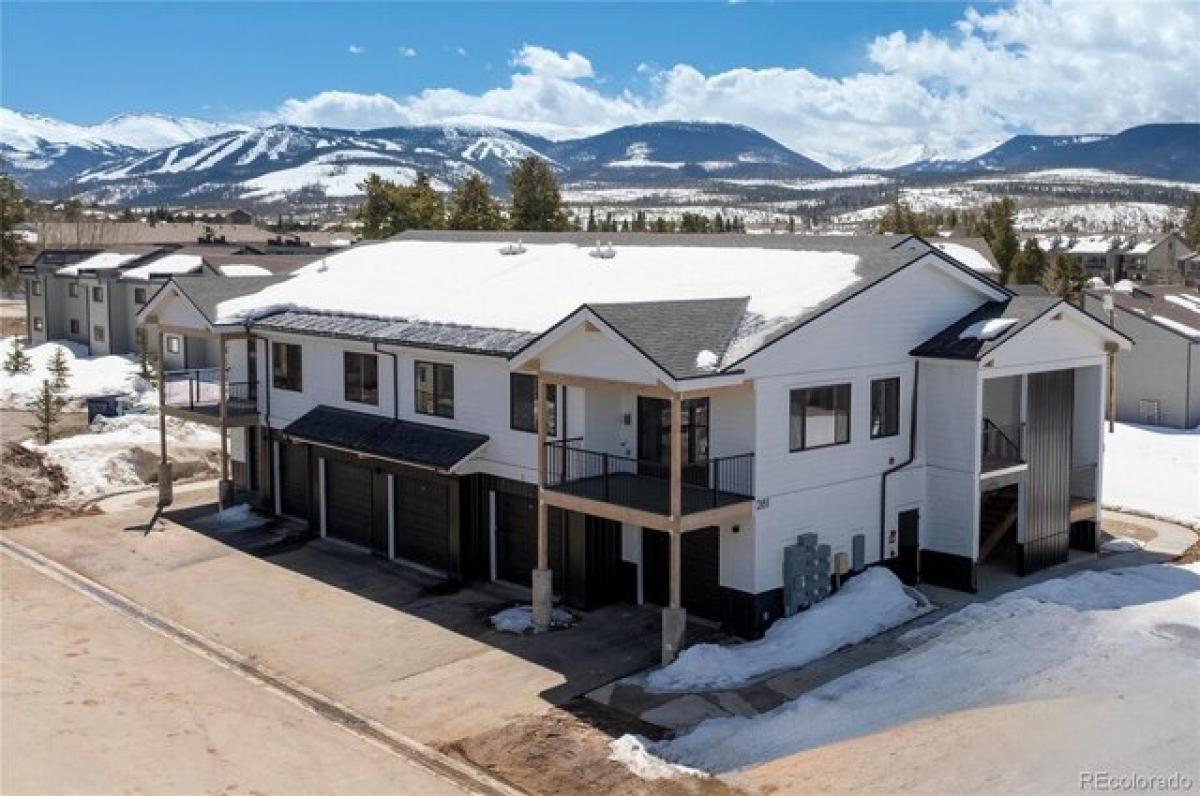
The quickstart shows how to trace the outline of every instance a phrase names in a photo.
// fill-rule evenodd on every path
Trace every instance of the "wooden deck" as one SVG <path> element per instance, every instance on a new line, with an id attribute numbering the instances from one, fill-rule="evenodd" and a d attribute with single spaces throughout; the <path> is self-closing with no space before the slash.
<path id="1" fill-rule="evenodd" d="M 179 406 L 169 402 L 161 408 L 164 414 L 208 425 L 220 425 L 220 407 L 216 402 Z M 230 427 L 240 427 L 256 425 L 258 421 L 258 410 L 255 402 L 234 399 L 227 402 L 226 424 Z"/>
<path id="2" fill-rule="evenodd" d="M 608 503 L 639 511 L 666 516 L 670 514 L 669 480 L 626 473 L 608 475 L 607 496 L 605 489 L 605 479 L 601 476 L 582 478 L 561 483 L 546 489 L 585 499 Z M 749 496 L 736 494 L 684 483 L 682 487 L 682 507 L 684 515 L 693 514 L 734 505 L 752 500 Z"/>

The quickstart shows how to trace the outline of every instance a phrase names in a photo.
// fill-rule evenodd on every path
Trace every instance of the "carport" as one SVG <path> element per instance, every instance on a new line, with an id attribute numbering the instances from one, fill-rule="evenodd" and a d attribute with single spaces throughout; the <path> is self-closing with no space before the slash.
<path id="1" fill-rule="evenodd" d="M 460 481 L 455 469 L 476 454 L 489 439 L 483 435 L 320 405 L 287 426 L 281 431 L 276 497 L 276 512 L 287 513 L 285 502 L 296 503 L 309 493 L 314 496 L 310 526 L 320 537 L 332 539 L 417 566 L 453 580 L 462 580 L 465 567 L 460 518 Z M 307 473 L 307 490 L 300 486 L 294 472 L 303 467 Z"/>

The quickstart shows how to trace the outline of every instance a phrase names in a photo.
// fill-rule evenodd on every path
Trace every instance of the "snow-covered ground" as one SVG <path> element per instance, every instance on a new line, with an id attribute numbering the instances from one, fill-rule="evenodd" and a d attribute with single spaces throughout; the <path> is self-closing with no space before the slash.
<path id="1" fill-rule="evenodd" d="M 0 409 L 24 409 L 26 403 L 40 387 L 43 380 L 52 379 L 48 366 L 57 348 L 64 348 L 70 371 L 67 388 L 58 394 L 77 408 L 85 397 L 91 395 L 118 394 L 131 396 L 135 404 L 143 406 L 154 405 L 157 397 L 152 385 L 140 377 L 138 364 L 132 356 L 87 357 L 84 347 L 68 341 L 57 341 L 24 348 L 32 363 L 31 373 L 10 373 L 0 368 Z M 0 359 L 7 356 L 12 344 L 12 337 L 0 338 Z"/>
<path id="2" fill-rule="evenodd" d="M 850 580 L 839 592 L 805 611 L 774 623 L 761 640 L 735 645 L 699 644 L 688 648 L 671 664 L 648 675 L 645 686 L 651 691 L 685 691 L 708 688 L 727 688 L 740 685 L 769 672 L 802 666 L 846 646 L 856 643 L 915 618 L 932 609 L 917 592 L 909 590 L 887 569 L 875 567 Z"/>
<path id="3" fill-rule="evenodd" d="M 898 198 L 912 210 L 925 213 L 957 210 L 978 209 L 996 198 L 991 194 L 970 186 L 953 185 L 939 187 L 901 188 Z M 832 219 L 835 224 L 862 224 L 874 222 L 886 213 L 889 208 L 889 204 L 880 204 L 837 215 Z"/>
<path id="4" fill-rule="evenodd" d="M 1039 583 L 984 603 L 973 604 L 928 627 L 913 630 L 899 639 L 910 651 L 849 673 L 761 716 L 711 719 L 678 738 L 654 743 L 642 741 L 644 752 L 626 738 L 613 744 L 614 757 L 636 764 L 632 770 L 661 772 L 642 756 L 648 753 L 667 761 L 713 773 L 730 772 L 843 741 L 866 738 L 937 717 L 951 717 L 964 711 L 1020 704 L 1071 712 L 1073 700 L 1094 704 L 1099 699 L 1126 713 L 1103 733 L 1137 763 L 1153 764 L 1140 745 L 1150 728 L 1168 742 L 1154 744 L 1154 762 L 1165 761 L 1194 776 L 1196 765 L 1198 690 L 1197 641 L 1200 637 L 1200 564 L 1181 566 L 1156 564 L 1101 572 L 1091 571 Z M 1056 764 L 1078 780 L 1077 762 L 1055 757 Z M 1128 761 L 1115 758 L 1107 761 L 1115 769 Z M 1166 695 L 1164 705 L 1145 705 Z"/>
<path id="5" fill-rule="evenodd" d="M 1141 185 L 1158 186 L 1196 191 L 1200 191 L 1200 183 L 1184 182 L 1137 176 L 1099 169 L 1077 168 L 1064 168 L 1060 169 L 1050 169 L 1018 174 L 1007 174 L 970 179 L 971 183 L 979 185 L 991 185 L 1016 182 L 1051 184 L 1082 185 Z"/>
<path id="6" fill-rule="evenodd" d="M 129 489 L 147 486 L 156 479 L 159 460 L 158 414 L 142 414 L 111 418 L 98 418 L 86 433 L 55 440 L 46 446 L 27 441 L 25 447 L 43 454 L 50 463 L 60 465 L 67 475 L 68 485 L 65 504 L 78 505 L 99 497 Z M 168 447 L 176 478 L 186 478 L 217 473 L 220 436 L 213 428 L 168 417 Z"/>
<path id="7" fill-rule="evenodd" d="M 1018 209 L 1014 221 L 1015 228 L 1025 231 L 1061 230 L 1070 227 L 1083 232 L 1102 232 L 1109 231 L 1144 234 L 1156 233 L 1169 224 L 1180 225 L 1186 213 L 1185 208 L 1158 203 L 1140 202 L 1098 202 L 1039 207 L 1023 207 Z"/>
<path id="8" fill-rule="evenodd" d="M 1200 427 L 1188 430 L 1120 423 L 1116 423 L 1114 433 L 1105 433 L 1103 500 L 1105 506 L 1128 510 L 1178 522 L 1200 529 Z"/>
<path id="9" fill-rule="evenodd" d="M 535 629 L 533 622 L 531 605 L 526 604 L 509 607 L 491 616 L 489 620 L 493 627 L 498 631 L 518 634 L 532 633 Z M 554 608 L 551 612 L 551 628 L 565 628 L 574 623 L 574 617 L 570 612 L 559 608 Z"/>
<path id="10" fill-rule="evenodd" d="M 272 521 L 272 518 L 258 513 L 248 504 L 239 504 L 203 517 L 190 523 L 192 527 L 217 533 L 234 533 L 259 527 Z"/>

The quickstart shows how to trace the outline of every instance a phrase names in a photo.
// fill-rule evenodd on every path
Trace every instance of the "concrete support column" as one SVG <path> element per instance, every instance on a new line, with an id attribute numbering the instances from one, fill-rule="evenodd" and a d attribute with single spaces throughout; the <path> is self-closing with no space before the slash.
<path id="1" fill-rule="evenodd" d="M 686 610 L 681 606 L 682 490 L 682 400 L 676 392 L 670 399 L 670 498 L 669 563 L 669 606 L 662 611 L 662 664 L 667 665 L 677 657 L 683 646 L 686 624 Z"/>
<path id="2" fill-rule="evenodd" d="M 548 508 L 544 500 L 544 491 L 547 479 L 546 426 L 546 406 L 543 383 L 539 372 L 536 379 L 535 392 L 535 414 L 537 433 L 537 455 L 538 477 L 537 506 L 537 567 L 532 574 L 532 621 L 536 631 L 544 631 L 550 627 L 552 604 L 552 575 L 549 568 L 548 541 Z"/>
<path id="3" fill-rule="evenodd" d="M 664 667 L 673 662 L 683 648 L 686 624 L 686 611 L 682 608 L 663 608 L 662 613 L 662 631 L 661 662 Z"/>
<path id="4" fill-rule="evenodd" d="M 163 509 L 173 503 L 173 473 L 171 464 L 168 458 L 167 437 L 167 422 L 164 410 L 165 404 L 165 371 L 160 355 L 158 381 L 160 448 L 160 462 L 158 470 L 158 506 Z M 158 336 L 160 352 L 163 348 L 163 333 L 160 329 Z"/>

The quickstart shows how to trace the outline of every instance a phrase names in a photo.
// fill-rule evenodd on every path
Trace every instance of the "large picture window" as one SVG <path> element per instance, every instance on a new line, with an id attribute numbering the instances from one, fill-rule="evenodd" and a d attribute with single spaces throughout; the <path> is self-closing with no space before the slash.
<path id="1" fill-rule="evenodd" d="M 536 433 L 536 406 L 535 395 L 537 376 L 515 373 L 510 375 L 510 423 L 511 429 Z M 547 383 L 544 387 L 544 400 L 546 404 L 547 424 L 547 436 L 557 436 L 557 387 Z"/>
<path id="2" fill-rule="evenodd" d="M 302 347 L 297 344 L 291 344 L 272 342 L 272 383 L 275 388 L 297 392 L 302 391 Z"/>
<path id="3" fill-rule="evenodd" d="M 850 416 L 851 386 L 846 384 L 792 390 L 790 396 L 790 415 L 789 446 L 791 451 L 808 450 L 828 446 L 848 443 L 850 439 Z"/>
<path id="4" fill-rule="evenodd" d="M 870 426 L 872 439 L 894 436 L 899 433 L 899 408 L 900 382 L 899 378 L 889 378 L 871 381 L 871 405 Z"/>
<path id="5" fill-rule="evenodd" d="M 454 376 L 453 367 L 448 364 L 416 361 L 415 366 L 415 409 L 417 413 L 450 418 L 454 417 Z"/>
<path id="6" fill-rule="evenodd" d="M 353 352 L 344 352 L 344 390 L 345 400 L 362 403 L 373 404 L 378 404 L 378 378 L 377 357 L 372 354 Z"/>

